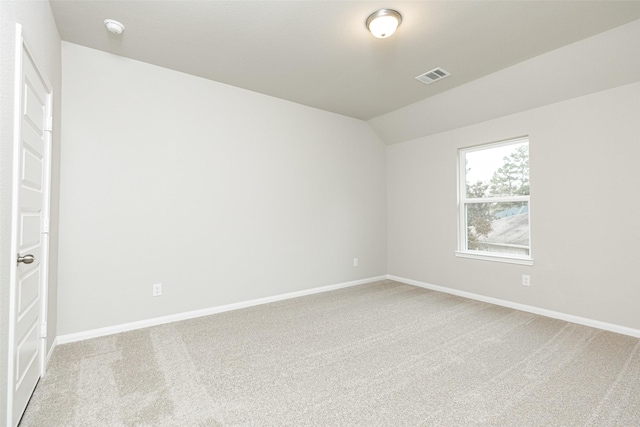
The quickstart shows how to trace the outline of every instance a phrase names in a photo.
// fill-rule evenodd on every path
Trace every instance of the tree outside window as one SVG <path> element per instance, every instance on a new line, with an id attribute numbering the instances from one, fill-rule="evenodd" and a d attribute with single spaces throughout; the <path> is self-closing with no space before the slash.
<path id="1" fill-rule="evenodd" d="M 460 212 L 460 237 L 459 252 L 472 253 L 518 259 L 531 259 L 529 208 L 530 187 L 529 176 L 529 142 L 526 137 L 514 140 L 468 148 L 460 150 L 460 198 L 459 202 Z"/>

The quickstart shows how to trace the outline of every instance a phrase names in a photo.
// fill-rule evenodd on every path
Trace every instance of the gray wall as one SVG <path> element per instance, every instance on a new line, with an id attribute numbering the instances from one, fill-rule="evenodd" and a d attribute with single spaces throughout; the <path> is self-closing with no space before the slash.
<path id="1" fill-rule="evenodd" d="M 57 303 L 57 266 L 58 219 L 60 143 L 61 57 L 60 39 L 48 2 L 7 1 L 3 0 L 0 4 L 0 245 L 0 350 L 0 420 L 6 420 L 7 345 L 8 341 L 8 316 L 10 283 L 9 278 L 10 265 L 15 256 L 11 247 L 13 152 L 15 55 L 16 33 L 15 24 L 20 23 L 23 27 L 23 33 L 39 65 L 48 78 L 54 89 L 54 123 L 52 165 L 53 170 L 50 242 L 51 246 L 51 259 L 49 277 L 49 326 L 47 348 L 51 348 L 56 335 Z"/>
<path id="2" fill-rule="evenodd" d="M 640 198 L 640 175 L 637 168 L 640 155 L 640 83 L 635 83 L 566 101 L 390 146 L 387 151 L 388 197 L 388 273 L 396 276 L 636 329 L 640 329 Z M 457 258 L 453 253 L 457 248 L 457 200 L 456 161 L 458 148 L 507 139 L 524 135 L 530 136 L 532 253 L 535 263 L 532 267 L 477 260 Z M 531 287 L 525 287 L 520 284 L 522 274 L 531 274 Z"/>
<path id="3" fill-rule="evenodd" d="M 68 43 L 63 43 L 64 114 L 61 177 L 59 288 L 59 334 L 66 334 L 382 275 L 386 273 L 386 231 L 385 146 L 365 122 L 311 108 Z M 163 297 L 151 297 L 152 283 L 163 282 Z M 357 256 L 360 267 L 352 267 Z"/>

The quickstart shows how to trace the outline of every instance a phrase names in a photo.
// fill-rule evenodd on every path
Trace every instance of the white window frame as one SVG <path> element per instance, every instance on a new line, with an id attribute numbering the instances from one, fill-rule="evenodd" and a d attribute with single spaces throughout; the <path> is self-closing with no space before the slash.
<path id="1" fill-rule="evenodd" d="M 528 135 L 507 140 L 458 149 L 458 250 L 454 252 L 457 257 L 500 262 L 510 263 L 524 265 L 533 265 L 531 231 L 531 207 L 530 194 L 526 196 L 494 197 L 476 198 L 467 198 L 466 177 L 466 154 L 472 152 L 485 150 L 508 145 L 514 145 L 526 141 L 530 146 L 530 141 Z M 495 203 L 498 202 L 527 202 L 529 218 L 529 255 L 522 255 L 491 252 L 472 250 L 468 249 L 466 216 L 466 212 L 465 208 L 468 203 Z"/>

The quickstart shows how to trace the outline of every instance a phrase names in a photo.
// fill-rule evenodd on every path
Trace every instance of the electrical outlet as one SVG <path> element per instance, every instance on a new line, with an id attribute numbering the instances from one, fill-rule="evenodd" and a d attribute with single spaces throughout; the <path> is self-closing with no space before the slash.
<path id="1" fill-rule="evenodd" d="M 522 285 L 525 286 L 530 286 L 530 275 L 522 275 Z"/>
<path id="2" fill-rule="evenodd" d="M 154 284 L 152 290 L 152 296 L 156 297 L 157 296 L 161 296 L 162 294 L 162 284 L 160 283 L 156 283 L 158 284 Z"/>
<path id="3" fill-rule="evenodd" d="M 359 258 L 354 258 L 353 261 L 353 267 L 358 267 L 359 262 L 358 259 Z"/>

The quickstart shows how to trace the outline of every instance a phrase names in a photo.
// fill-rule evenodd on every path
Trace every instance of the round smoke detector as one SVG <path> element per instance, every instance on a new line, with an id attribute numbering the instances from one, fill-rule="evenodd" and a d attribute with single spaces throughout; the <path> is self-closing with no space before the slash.
<path id="1" fill-rule="evenodd" d="M 121 23 L 115 20 L 111 19 L 106 19 L 105 18 L 104 23 L 108 31 L 115 34 L 121 34 L 125 30 L 125 26 Z"/>

